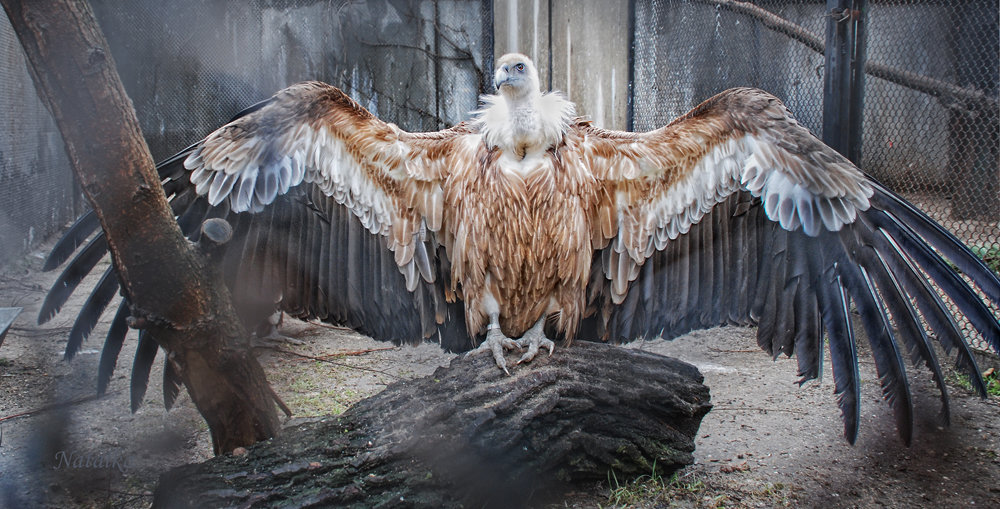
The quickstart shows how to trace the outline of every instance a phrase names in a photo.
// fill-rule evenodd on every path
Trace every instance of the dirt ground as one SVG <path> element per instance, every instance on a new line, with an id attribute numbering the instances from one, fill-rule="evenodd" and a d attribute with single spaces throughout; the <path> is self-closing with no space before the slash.
<path id="1" fill-rule="evenodd" d="M 630 345 L 689 361 L 703 371 L 715 408 L 704 418 L 697 442 L 696 461 L 672 481 L 653 475 L 643 483 L 610 482 L 568 495 L 560 507 L 638 506 L 643 507 L 896 507 L 975 506 L 1000 507 L 1000 400 L 981 400 L 953 382 L 949 386 L 952 402 L 952 425 L 945 429 L 940 422 L 940 402 L 925 370 L 911 369 L 919 419 L 913 446 L 906 448 L 898 438 L 869 356 L 862 355 L 862 423 L 857 445 L 845 443 L 828 365 L 822 381 L 796 386 L 795 361 L 783 358 L 773 362 L 757 348 L 752 329 L 725 328 L 695 333 L 672 342 L 656 341 Z M 43 250 L 0 272 L 0 307 L 21 306 L 25 308 L 0 349 L 0 507 L 147 507 L 158 475 L 169 467 L 210 458 L 211 446 L 206 426 L 184 393 L 172 411 L 163 410 L 159 366 L 153 373 L 144 404 L 134 415 L 129 410 L 129 368 L 136 341 L 134 335 L 128 339 L 107 397 L 93 400 L 98 359 L 106 326 L 99 328 L 71 363 L 61 357 L 80 295 L 50 323 L 39 327 L 34 322 L 45 291 L 58 274 L 40 272 Z M 427 375 L 452 358 L 433 345 L 395 348 L 350 332 L 322 325 L 288 322 L 283 332 L 305 342 L 260 351 L 261 359 L 276 390 L 300 417 L 337 413 L 395 380 Z"/>

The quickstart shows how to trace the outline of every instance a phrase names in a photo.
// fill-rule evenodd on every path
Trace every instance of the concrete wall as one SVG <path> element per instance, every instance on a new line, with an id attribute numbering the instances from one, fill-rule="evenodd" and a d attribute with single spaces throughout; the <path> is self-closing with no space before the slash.
<path id="1" fill-rule="evenodd" d="M 532 58 L 539 70 L 543 88 L 561 91 L 578 105 L 578 114 L 591 118 L 597 126 L 610 129 L 625 129 L 627 110 L 628 62 L 628 0 L 494 0 L 495 38 L 495 57 L 510 52 L 521 52 Z"/>
<path id="2" fill-rule="evenodd" d="M 155 159 L 161 160 L 206 135 L 244 108 L 266 98 L 287 85 L 306 80 L 321 80 L 342 88 L 375 114 L 410 131 L 436 130 L 463 120 L 476 108 L 483 68 L 488 76 L 492 47 L 487 3 L 479 0 L 381 0 L 364 2 L 313 0 L 260 0 L 240 3 L 221 0 L 146 0 L 124 3 L 117 0 L 91 0 L 124 84 L 135 107 L 144 134 Z M 16 259 L 76 217 L 85 205 L 74 185 L 58 132 L 38 98 L 24 66 L 22 50 L 4 15 L 0 14 L 0 261 L 0 267 Z"/>

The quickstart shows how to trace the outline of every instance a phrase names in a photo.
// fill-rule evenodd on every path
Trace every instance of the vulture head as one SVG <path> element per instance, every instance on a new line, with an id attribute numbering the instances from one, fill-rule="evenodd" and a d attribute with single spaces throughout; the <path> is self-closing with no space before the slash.
<path id="1" fill-rule="evenodd" d="M 494 76 L 494 84 L 500 94 L 512 99 L 521 98 L 538 92 L 540 88 L 538 75 L 535 66 L 527 56 L 517 53 L 510 53 L 502 56 L 497 62 L 497 66 Z"/>

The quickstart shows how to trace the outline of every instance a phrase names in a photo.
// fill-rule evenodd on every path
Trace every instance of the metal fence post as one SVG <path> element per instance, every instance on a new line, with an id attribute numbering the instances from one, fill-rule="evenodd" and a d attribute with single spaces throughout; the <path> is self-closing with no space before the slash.
<path id="1" fill-rule="evenodd" d="M 851 63 L 854 52 L 854 33 L 852 20 L 853 6 L 852 0 L 827 0 L 825 72 L 823 78 L 823 142 L 842 154 L 847 155 L 849 151 L 851 116 Z"/>
<path id="2" fill-rule="evenodd" d="M 852 62 L 852 87 L 849 111 L 850 115 L 847 157 L 857 165 L 861 166 L 862 154 L 862 147 L 864 104 L 866 76 L 864 69 L 867 57 L 867 29 L 868 15 L 867 0 L 855 0 L 855 10 L 857 14 L 854 25 L 855 34 L 854 39 L 854 58 Z"/>

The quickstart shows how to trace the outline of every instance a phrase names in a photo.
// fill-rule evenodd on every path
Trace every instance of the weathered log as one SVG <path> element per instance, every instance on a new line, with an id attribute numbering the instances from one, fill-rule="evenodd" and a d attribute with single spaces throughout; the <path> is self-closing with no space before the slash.
<path id="1" fill-rule="evenodd" d="M 244 455 L 222 455 L 204 463 L 180 467 L 164 474 L 155 493 L 154 507 L 266 507 L 344 506 L 363 507 L 514 507 L 541 502 L 573 486 L 608 480 L 611 470 L 619 480 L 653 472 L 664 475 L 693 462 L 694 439 L 703 416 L 710 408 L 708 390 L 698 369 L 681 361 L 634 349 L 580 342 L 513 370 L 513 377 L 502 373 L 489 355 L 461 356 L 429 377 L 393 384 L 379 394 L 356 404 L 342 415 L 287 428 L 278 438 L 255 445 Z"/>

